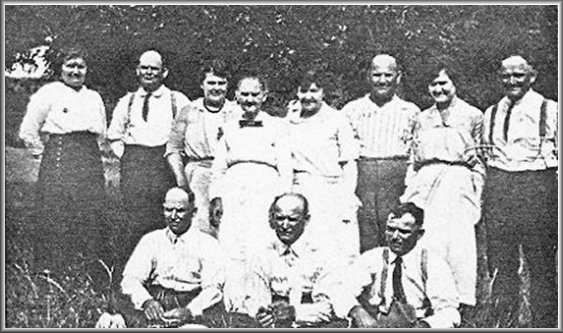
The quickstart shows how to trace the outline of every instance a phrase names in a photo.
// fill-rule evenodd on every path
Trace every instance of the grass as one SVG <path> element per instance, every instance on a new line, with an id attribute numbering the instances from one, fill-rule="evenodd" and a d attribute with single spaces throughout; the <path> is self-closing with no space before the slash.
<path id="1" fill-rule="evenodd" d="M 34 201 L 34 182 L 37 176 L 38 162 L 30 159 L 25 150 L 6 147 L 6 194 L 5 205 L 6 211 L 5 226 L 6 236 L 5 291 L 6 317 L 5 326 L 11 328 L 83 328 L 94 327 L 96 321 L 103 311 L 111 310 L 113 296 L 120 279 L 120 274 L 128 255 L 120 252 L 127 235 L 128 224 L 121 213 L 119 206 L 117 160 L 105 160 L 106 173 L 108 192 L 113 203 L 108 209 L 115 218 L 110 234 L 114 236 L 110 242 L 114 255 L 111 262 L 100 261 L 95 258 L 79 258 L 68 261 L 67 267 L 60 272 L 33 261 L 33 227 L 29 225 Z M 531 319 L 527 300 L 528 294 L 526 265 L 522 262 L 522 274 L 523 281 L 521 289 L 522 306 L 518 312 L 497 316 L 496 305 L 489 295 L 493 279 L 484 269 L 486 261 L 483 232 L 479 230 L 477 234 L 479 266 L 478 283 L 478 295 L 479 303 L 464 319 L 461 326 L 467 328 L 527 327 Z M 228 315 L 220 322 L 209 323 L 214 327 L 244 327 L 243 319 Z M 88 272 L 87 265 L 94 265 L 104 272 L 102 281 L 94 281 Z"/>

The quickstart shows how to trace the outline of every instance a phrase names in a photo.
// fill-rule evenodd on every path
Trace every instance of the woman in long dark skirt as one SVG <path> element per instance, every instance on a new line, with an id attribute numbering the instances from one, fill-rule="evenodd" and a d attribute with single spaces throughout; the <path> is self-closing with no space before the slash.
<path id="1" fill-rule="evenodd" d="M 104 212 L 107 208 L 107 203 L 101 153 L 106 131 L 105 107 L 99 93 L 84 86 L 87 71 L 86 56 L 82 50 L 75 48 L 62 51 L 60 58 L 60 74 L 60 80 L 46 84 L 31 96 L 20 130 L 20 137 L 31 151 L 35 158 L 41 159 L 37 189 L 37 217 L 32 226 L 36 261 L 42 269 L 59 270 L 69 265 L 68 259 L 83 256 L 85 260 L 103 259 L 103 250 L 107 244 L 103 236 L 106 226 Z"/>

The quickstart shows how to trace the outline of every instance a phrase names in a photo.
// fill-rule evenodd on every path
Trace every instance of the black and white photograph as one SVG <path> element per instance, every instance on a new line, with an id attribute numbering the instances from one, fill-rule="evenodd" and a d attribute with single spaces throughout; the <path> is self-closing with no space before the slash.
<path id="1" fill-rule="evenodd" d="M 81 328 L 177 328 L 194 330 L 240 328 L 280 329 L 499 328 L 561 328 L 559 312 L 559 175 L 560 1 L 528 2 L 237 2 L 32 2 L 2 1 L 4 78 L 2 120 L 4 149 L 2 250 L 3 312 L 2 329 Z"/>

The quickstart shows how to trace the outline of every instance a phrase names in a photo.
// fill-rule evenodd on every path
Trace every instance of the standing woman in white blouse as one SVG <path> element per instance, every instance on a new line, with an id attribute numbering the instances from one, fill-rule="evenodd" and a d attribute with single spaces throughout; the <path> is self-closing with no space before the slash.
<path id="1" fill-rule="evenodd" d="M 38 216 L 32 227 L 37 241 L 35 245 L 36 257 L 52 270 L 57 268 L 57 263 L 69 263 L 64 260 L 82 252 L 87 259 L 90 255 L 95 259 L 99 258 L 100 250 L 105 245 L 101 237 L 104 226 L 103 212 L 106 207 L 105 183 L 101 155 L 101 148 L 105 140 L 106 126 L 105 108 L 100 94 L 84 86 L 87 70 L 86 57 L 83 50 L 76 48 L 62 50 L 59 59 L 60 65 L 55 64 L 54 69 L 60 71 L 60 80 L 46 84 L 31 96 L 26 113 L 22 122 L 19 135 L 35 158 L 41 159 L 38 181 L 37 200 Z"/>

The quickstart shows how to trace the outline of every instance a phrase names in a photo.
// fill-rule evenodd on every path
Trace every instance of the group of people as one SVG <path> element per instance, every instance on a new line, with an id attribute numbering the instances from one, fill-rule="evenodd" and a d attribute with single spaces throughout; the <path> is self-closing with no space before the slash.
<path id="1" fill-rule="evenodd" d="M 483 113 L 457 96 L 455 72 L 445 64 L 429 62 L 428 91 L 436 103 L 426 111 L 396 96 L 402 72 L 395 58 L 383 53 L 372 58 L 367 78 L 372 90 L 367 95 L 349 103 L 339 112 L 323 101 L 327 81 L 320 71 L 306 71 L 297 83 L 295 100 L 289 101 L 285 117 L 273 117 L 262 108 L 269 92 L 265 80 L 258 76 L 243 76 L 238 80 L 234 102 L 225 97 L 231 77 L 223 61 L 206 62 L 199 79 L 204 96 L 194 101 L 164 85 L 168 70 L 160 53 L 150 49 L 140 56 L 136 71 L 140 87 L 119 100 L 106 132 L 105 111 L 100 95 L 84 86 L 86 56 L 75 49 L 62 56 L 61 81 L 47 84 L 32 96 L 19 133 L 35 156 L 41 156 L 39 207 L 49 212 L 50 223 L 42 235 L 50 245 L 73 246 L 62 238 L 68 230 L 79 230 L 87 241 L 81 249 L 95 252 L 103 216 L 103 179 L 100 150 L 111 150 L 120 160 L 123 203 L 132 225 L 131 242 L 136 245 L 124 270 L 119 314 L 103 314 L 98 327 L 196 324 L 220 313 L 244 313 L 262 327 L 454 327 L 460 323 L 460 313 L 476 305 L 477 255 L 475 225 L 480 221 L 486 225 L 489 268 L 496 277 L 493 291 L 504 301 L 500 306 L 509 310 L 518 305 L 519 246 L 530 268 L 531 308 L 535 327 L 557 327 L 557 198 L 558 104 L 531 89 L 538 73 L 523 57 L 514 55 L 503 60 L 498 72 L 506 95 Z M 166 227 L 161 229 L 163 211 Z"/>

